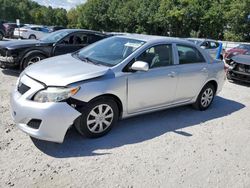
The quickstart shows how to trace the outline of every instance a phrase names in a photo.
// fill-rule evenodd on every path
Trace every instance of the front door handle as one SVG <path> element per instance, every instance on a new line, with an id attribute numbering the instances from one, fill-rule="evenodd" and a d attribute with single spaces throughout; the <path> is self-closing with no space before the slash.
<path id="1" fill-rule="evenodd" d="M 171 71 L 168 75 L 168 77 L 174 78 L 176 75 L 177 74 L 173 71 Z"/>

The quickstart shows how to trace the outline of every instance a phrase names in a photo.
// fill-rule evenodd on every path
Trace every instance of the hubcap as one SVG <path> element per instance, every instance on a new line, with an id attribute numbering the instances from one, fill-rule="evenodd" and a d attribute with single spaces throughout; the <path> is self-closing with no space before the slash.
<path id="1" fill-rule="evenodd" d="M 105 104 L 100 104 L 92 109 L 89 114 L 87 118 L 87 126 L 90 131 L 94 133 L 100 133 L 106 130 L 111 124 L 113 120 L 114 114 L 112 109 L 109 105 Z"/>
<path id="2" fill-rule="evenodd" d="M 28 64 L 28 66 L 41 60 L 41 57 L 37 56 L 32 58 L 31 58 L 28 63 L 27 66 Z"/>
<path id="3" fill-rule="evenodd" d="M 213 97 L 213 90 L 211 88 L 207 88 L 203 93 L 201 99 L 201 104 L 204 108 L 205 107 L 209 106 L 212 101 Z"/>

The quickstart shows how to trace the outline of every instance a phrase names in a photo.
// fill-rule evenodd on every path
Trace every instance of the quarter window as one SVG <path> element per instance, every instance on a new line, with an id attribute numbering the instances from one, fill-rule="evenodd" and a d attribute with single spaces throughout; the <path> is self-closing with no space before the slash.
<path id="1" fill-rule="evenodd" d="M 136 60 L 139 61 L 143 61 L 148 63 L 150 68 L 154 68 L 168 66 L 173 64 L 172 47 L 171 45 L 159 45 L 152 47 L 148 49 L 139 56 Z"/>
<path id="2" fill-rule="evenodd" d="M 179 64 L 183 64 L 200 63 L 205 62 L 205 59 L 204 58 L 199 51 L 195 48 L 190 46 L 178 45 L 177 46 L 179 58 Z"/>

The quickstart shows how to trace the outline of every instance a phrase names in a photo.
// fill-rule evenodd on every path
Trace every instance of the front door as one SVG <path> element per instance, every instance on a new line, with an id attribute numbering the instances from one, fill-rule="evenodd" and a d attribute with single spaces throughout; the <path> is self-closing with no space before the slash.
<path id="1" fill-rule="evenodd" d="M 150 68 L 147 72 L 139 71 L 132 73 L 128 76 L 128 113 L 133 113 L 165 106 L 169 104 L 174 101 L 176 88 L 178 77 L 178 73 L 175 64 L 174 66 L 172 46 L 168 44 L 164 44 L 151 47 L 139 56 L 135 61 L 143 61 L 148 63 Z"/>

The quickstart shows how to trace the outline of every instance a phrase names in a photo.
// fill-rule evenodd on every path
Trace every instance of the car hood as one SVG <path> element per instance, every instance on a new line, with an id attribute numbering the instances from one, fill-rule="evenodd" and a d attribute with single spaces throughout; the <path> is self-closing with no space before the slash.
<path id="1" fill-rule="evenodd" d="M 234 56 L 232 59 L 234 62 L 247 65 L 250 65 L 250 55 L 236 55 L 238 56 Z"/>
<path id="2" fill-rule="evenodd" d="M 233 48 L 229 50 L 228 49 L 227 53 L 232 53 L 236 52 L 243 53 L 247 51 L 248 50 L 237 48 Z"/>
<path id="3" fill-rule="evenodd" d="M 0 48 L 13 49 L 25 47 L 37 46 L 41 46 L 48 45 L 51 43 L 46 43 L 39 40 L 13 40 L 9 41 L 4 41 L 0 42 Z"/>
<path id="4" fill-rule="evenodd" d="M 109 69 L 109 67 L 96 65 L 82 61 L 73 57 L 70 53 L 65 55 L 59 56 L 51 58 L 46 59 L 38 63 L 32 65 L 26 68 L 24 74 L 28 75 L 30 77 L 47 85 L 48 86 L 65 86 L 75 82 L 77 82 L 94 78 L 104 75 Z"/>

